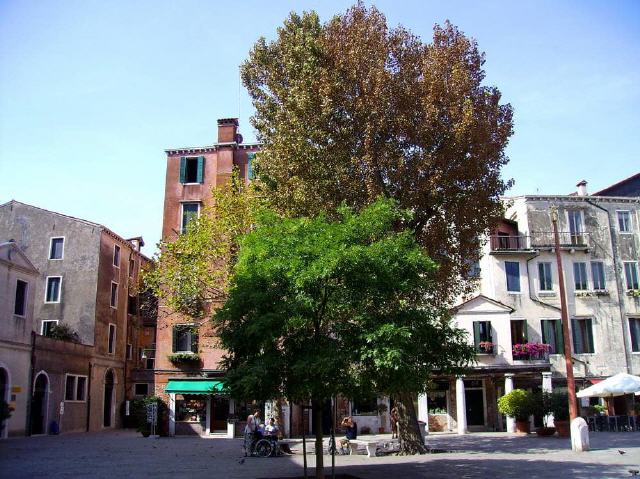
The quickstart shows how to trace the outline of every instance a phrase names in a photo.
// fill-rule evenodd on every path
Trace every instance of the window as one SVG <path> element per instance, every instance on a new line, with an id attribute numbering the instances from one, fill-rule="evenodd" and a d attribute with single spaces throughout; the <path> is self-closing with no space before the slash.
<path id="1" fill-rule="evenodd" d="M 553 291 L 553 286 L 551 272 L 551 262 L 538 262 L 539 282 L 539 289 L 542 291 Z"/>
<path id="2" fill-rule="evenodd" d="M 133 352 L 132 344 L 127 344 L 126 349 L 126 359 L 131 361 Z"/>
<path id="3" fill-rule="evenodd" d="M 512 345 L 519 344 L 523 344 L 527 343 L 528 337 L 527 324 L 526 320 L 511 320 L 510 324 L 511 330 L 511 339 Z"/>
<path id="4" fill-rule="evenodd" d="M 577 262 L 573 264 L 574 282 L 574 287 L 576 291 L 588 290 L 587 268 L 585 262 Z"/>
<path id="5" fill-rule="evenodd" d="M 18 316 L 25 316 L 26 314 L 27 301 L 28 283 L 24 281 L 18 279 L 16 282 L 16 289 L 14 307 L 14 314 Z"/>
<path id="6" fill-rule="evenodd" d="M 180 183 L 184 184 L 195 183 L 203 183 L 204 177 L 204 156 L 200 156 L 198 157 L 181 157 L 180 166 Z"/>
<path id="7" fill-rule="evenodd" d="M 593 285 L 593 290 L 605 290 L 606 288 L 604 270 L 603 261 L 591 261 L 591 269 Z"/>
<path id="8" fill-rule="evenodd" d="M 134 277 L 135 269 L 135 261 L 134 259 L 130 259 L 129 262 L 129 272 L 128 270 L 129 277 L 133 278 Z"/>
<path id="9" fill-rule="evenodd" d="M 632 229 L 631 228 L 631 215 L 629 211 L 618 211 L 617 214 L 619 230 L 620 233 L 631 233 Z"/>
<path id="10" fill-rule="evenodd" d="M 173 352 L 189 352 L 198 353 L 198 334 L 196 328 L 191 325 L 178 325 L 173 327 Z"/>
<path id="11" fill-rule="evenodd" d="M 182 203 L 182 215 L 181 232 L 184 233 L 186 232 L 188 223 L 198 216 L 200 207 L 200 203 L 194 202 L 189 203 Z"/>
<path id="12" fill-rule="evenodd" d="M 118 292 L 118 284 L 114 282 L 111 282 L 110 306 L 113 308 L 117 308 Z"/>
<path id="13" fill-rule="evenodd" d="M 108 352 L 109 354 L 113 354 L 115 353 L 115 349 L 116 343 L 115 344 L 116 336 L 116 326 L 117 325 L 109 323 L 108 348 Z"/>
<path id="14" fill-rule="evenodd" d="M 352 403 L 352 415 L 366 415 L 377 414 L 377 397 L 374 397 L 362 399 L 354 399 Z"/>
<path id="15" fill-rule="evenodd" d="M 50 336 L 53 328 L 58 324 L 58 320 L 43 320 L 41 324 L 41 335 L 44 336 Z"/>
<path id="16" fill-rule="evenodd" d="M 551 354 L 563 354 L 564 349 L 564 345 L 562 327 L 560 320 L 541 320 L 542 338 L 542 343 L 550 345 L 549 352 Z"/>
<path id="17" fill-rule="evenodd" d="M 113 260 L 113 264 L 114 266 L 119 268 L 120 266 L 120 246 L 116 245 L 114 245 Z"/>
<path id="18" fill-rule="evenodd" d="M 146 358 L 145 363 L 145 369 L 152 370 L 154 369 L 155 363 L 155 358 Z"/>
<path id="19" fill-rule="evenodd" d="M 627 290 L 639 289 L 638 278 L 638 271 L 636 262 L 624 262 L 625 275 L 626 281 L 626 286 Z"/>
<path id="20" fill-rule="evenodd" d="M 248 171 L 247 175 L 249 180 L 253 180 L 255 177 L 254 163 L 255 153 L 248 153 L 247 157 L 248 161 L 247 165 Z"/>
<path id="21" fill-rule="evenodd" d="M 86 399 L 86 393 L 87 377 L 83 376 L 67 374 L 65 381 L 65 401 L 79 401 L 84 402 Z"/>
<path id="22" fill-rule="evenodd" d="M 473 324 L 474 341 L 474 345 L 477 351 L 485 353 L 489 353 L 493 352 L 492 330 L 490 321 L 474 321 Z"/>
<path id="23" fill-rule="evenodd" d="M 137 297 L 135 296 L 128 296 L 128 304 L 127 311 L 129 315 L 136 315 L 137 313 Z"/>
<path id="24" fill-rule="evenodd" d="M 631 339 L 631 344 L 632 352 L 640 352 L 640 318 L 629 318 L 629 327 Z"/>
<path id="25" fill-rule="evenodd" d="M 584 230 L 582 216 L 582 212 L 578 210 L 571 210 L 567 212 L 568 216 L 569 229 L 570 233 L 571 240 L 571 244 L 576 245 L 580 245 L 584 244 L 584 240 L 583 236 Z"/>
<path id="26" fill-rule="evenodd" d="M 63 259 L 64 241 L 64 237 L 53 237 L 50 241 L 50 245 L 49 260 L 59 260 Z"/>
<path id="27" fill-rule="evenodd" d="M 58 276 L 49 276 L 46 280 L 46 286 L 45 303 L 59 303 L 60 301 L 61 285 L 62 277 Z"/>
<path id="28" fill-rule="evenodd" d="M 139 396 L 146 396 L 148 395 L 149 385 L 146 383 L 138 383 L 134 384 L 134 395 Z"/>
<path id="29" fill-rule="evenodd" d="M 507 283 L 507 292 L 519 292 L 521 291 L 520 287 L 519 262 L 505 262 L 505 267 Z"/>
<path id="30" fill-rule="evenodd" d="M 594 347 L 592 324 L 592 318 L 574 318 L 572 321 L 572 329 L 575 354 L 593 353 L 595 352 Z"/>

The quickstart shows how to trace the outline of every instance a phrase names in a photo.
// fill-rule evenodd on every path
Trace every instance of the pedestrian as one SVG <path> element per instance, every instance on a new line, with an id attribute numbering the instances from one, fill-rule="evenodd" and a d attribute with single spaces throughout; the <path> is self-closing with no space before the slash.
<path id="1" fill-rule="evenodd" d="M 390 414 L 391 427 L 392 435 L 392 439 L 397 438 L 398 436 L 398 426 L 399 416 L 398 409 L 395 407 L 391 409 Z"/>
<path id="2" fill-rule="evenodd" d="M 245 456 L 251 456 L 253 451 L 253 445 L 254 445 L 258 429 L 260 422 L 260 409 L 255 409 L 252 414 L 247 417 L 247 422 L 244 431 L 244 442 Z"/>
<path id="3" fill-rule="evenodd" d="M 341 449 L 344 453 L 345 448 L 349 447 L 349 441 L 357 439 L 357 423 L 354 421 L 352 415 L 344 418 L 341 424 L 345 431 L 345 438 L 341 439 L 340 443 Z"/>

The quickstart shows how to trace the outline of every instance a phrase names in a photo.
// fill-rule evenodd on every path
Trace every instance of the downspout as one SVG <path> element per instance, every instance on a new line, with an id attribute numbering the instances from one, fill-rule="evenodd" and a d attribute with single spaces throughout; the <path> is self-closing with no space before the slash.
<path id="1" fill-rule="evenodd" d="M 86 428 L 86 432 L 90 431 L 91 404 L 91 391 L 92 369 L 93 365 L 90 359 L 89 364 L 88 378 L 87 393 L 87 405 Z"/>
<path id="2" fill-rule="evenodd" d="M 31 436 L 32 429 L 31 416 L 31 412 L 33 396 L 33 385 L 35 370 L 35 354 L 36 332 L 31 330 L 31 343 L 30 366 L 29 383 L 28 390 L 28 394 L 26 404 L 26 432 L 27 436 Z"/>
<path id="3" fill-rule="evenodd" d="M 625 356 L 625 364 L 626 372 L 630 373 L 630 361 L 628 339 L 625 328 L 625 316 L 623 304 L 624 295 L 621 293 L 623 290 L 622 280 L 618 270 L 617 247 L 617 243 L 611 218 L 610 212 L 606 209 L 585 198 L 585 202 L 603 211 L 607 214 L 612 251 L 612 252 L 618 297 L 618 304 L 621 321 L 622 334 Z"/>

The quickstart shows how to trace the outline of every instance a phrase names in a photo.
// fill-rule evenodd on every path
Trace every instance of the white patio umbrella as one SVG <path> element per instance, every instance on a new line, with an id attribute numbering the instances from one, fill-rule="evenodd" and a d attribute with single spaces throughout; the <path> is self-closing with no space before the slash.
<path id="1" fill-rule="evenodd" d="M 624 373 L 619 373 L 587 388 L 577 393 L 577 397 L 602 397 L 604 398 L 618 396 L 640 392 L 640 377 Z"/>

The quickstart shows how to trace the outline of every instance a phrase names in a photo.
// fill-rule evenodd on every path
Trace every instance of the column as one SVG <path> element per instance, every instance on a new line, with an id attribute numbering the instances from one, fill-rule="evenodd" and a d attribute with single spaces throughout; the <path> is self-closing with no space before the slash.
<path id="1" fill-rule="evenodd" d="M 212 408 L 212 397 L 213 396 L 209 395 L 206 400 L 206 406 L 205 431 L 205 435 L 210 435 L 211 431 Z"/>
<path id="2" fill-rule="evenodd" d="M 175 393 L 171 393 L 170 395 L 169 393 L 169 436 L 175 436 Z"/>
<path id="3" fill-rule="evenodd" d="M 514 373 L 505 373 L 505 395 L 514 390 L 513 381 Z M 507 432 L 514 433 L 516 432 L 515 423 L 515 418 L 507 416 Z"/>
<path id="4" fill-rule="evenodd" d="M 465 389 L 464 384 L 463 377 L 456 377 L 456 397 L 457 419 L 457 431 L 459 435 L 467 434 L 466 404 L 465 395 Z"/>
<path id="5" fill-rule="evenodd" d="M 425 437 L 429 433 L 428 410 L 428 398 L 426 394 L 418 394 L 418 420 L 425 422 L 424 432 Z"/>
<path id="6" fill-rule="evenodd" d="M 552 372 L 542 372 L 542 389 L 543 393 L 552 393 Z M 554 420 L 552 414 L 548 414 L 545 418 L 545 422 L 547 427 L 554 427 Z"/>

